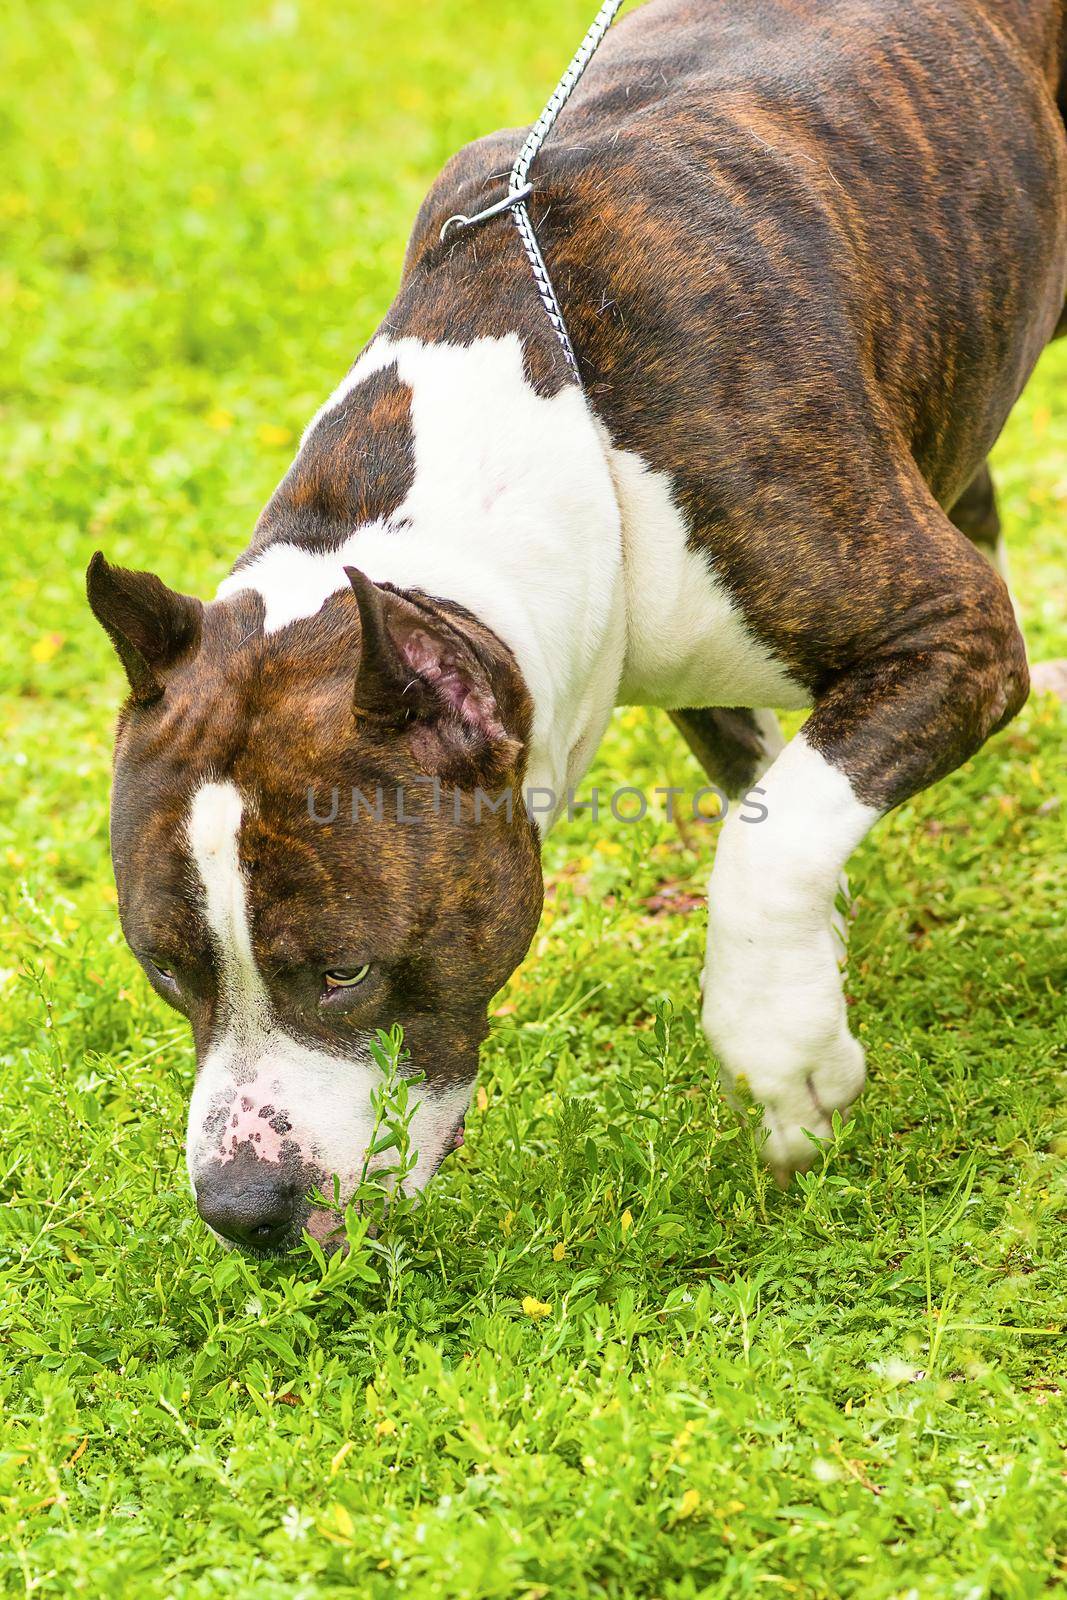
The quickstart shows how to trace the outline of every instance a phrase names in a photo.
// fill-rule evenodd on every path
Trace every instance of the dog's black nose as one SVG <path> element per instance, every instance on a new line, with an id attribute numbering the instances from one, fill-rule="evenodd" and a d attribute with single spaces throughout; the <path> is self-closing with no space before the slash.
<path id="1" fill-rule="evenodd" d="M 259 1252 L 274 1252 L 285 1246 L 293 1235 L 298 1206 L 298 1194 L 295 1184 L 279 1180 L 241 1181 L 223 1172 L 206 1176 L 197 1184 L 196 1203 L 200 1216 L 215 1232 L 236 1245 Z"/>

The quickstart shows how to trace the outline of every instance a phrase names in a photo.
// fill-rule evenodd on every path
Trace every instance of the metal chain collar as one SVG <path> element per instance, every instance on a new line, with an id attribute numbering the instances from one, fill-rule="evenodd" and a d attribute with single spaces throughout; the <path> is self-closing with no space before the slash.
<path id="1" fill-rule="evenodd" d="M 575 382 L 583 387 L 576 356 L 526 205 L 534 187 L 527 177 L 532 164 L 622 5 L 624 0 L 605 0 L 538 119 L 531 129 L 510 172 L 507 193 L 503 199 L 471 216 L 457 214 L 447 219 L 439 234 L 443 243 L 451 230 L 463 230 L 506 211 L 511 212 L 531 268 L 540 299 L 563 350 L 568 369 Z"/>

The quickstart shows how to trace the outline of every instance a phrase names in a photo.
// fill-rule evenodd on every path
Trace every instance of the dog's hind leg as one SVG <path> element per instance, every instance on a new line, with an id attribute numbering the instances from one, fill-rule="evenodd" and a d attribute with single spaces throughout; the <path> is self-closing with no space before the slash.
<path id="1" fill-rule="evenodd" d="M 728 1091 L 745 1083 L 765 1114 L 767 1161 L 782 1176 L 809 1163 L 815 1152 L 807 1133 L 828 1137 L 834 1112 L 845 1110 L 863 1088 L 864 1050 L 851 1033 L 832 931 L 832 913 L 840 871 L 879 816 L 957 767 L 1020 708 L 1028 689 L 1025 653 L 1005 584 L 939 509 L 915 496 L 896 527 L 881 525 L 871 573 L 855 572 L 856 591 L 869 596 L 863 651 L 823 686 L 809 720 L 761 779 L 763 818 L 755 821 L 745 808 L 731 809 L 721 831 L 709 887 L 709 928 L 702 1019 Z M 920 552 L 926 580 L 904 600 L 884 575 Z"/>
<path id="2" fill-rule="evenodd" d="M 984 463 L 949 513 L 952 522 L 986 558 L 1011 590 L 1007 555 L 995 490 L 988 463 Z M 1036 693 L 1052 692 L 1062 700 L 1067 700 L 1067 659 L 1055 659 L 1031 664 L 1031 682 Z M 1056 335 L 1067 334 L 1067 309 Z M 1019 610 L 1012 593 L 1013 606 L 1019 619 Z"/>
<path id="3" fill-rule="evenodd" d="M 1010 593 L 1017 620 L 1021 618 L 1011 587 L 1007 554 L 996 492 L 988 461 L 982 464 L 963 493 L 949 511 L 950 520 L 974 545 L 1004 581 Z"/>
<path id="4" fill-rule="evenodd" d="M 952 523 L 969 538 L 1007 582 L 1001 521 L 995 489 L 988 462 L 984 462 L 949 512 Z"/>
<path id="5" fill-rule="evenodd" d="M 711 783 L 732 799 L 749 790 L 785 746 L 775 713 L 768 710 L 712 707 L 673 710 L 668 713 Z"/>

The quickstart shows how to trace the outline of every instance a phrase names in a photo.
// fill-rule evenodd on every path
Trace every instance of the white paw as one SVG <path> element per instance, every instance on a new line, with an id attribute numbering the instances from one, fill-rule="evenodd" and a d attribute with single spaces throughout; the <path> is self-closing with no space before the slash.
<path id="1" fill-rule="evenodd" d="M 768 1089 L 769 1098 L 764 1099 L 764 1125 L 769 1133 L 762 1150 L 763 1158 L 781 1183 L 787 1182 L 794 1172 L 806 1170 L 818 1155 L 818 1146 L 812 1140 L 826 1140 L 832 1137 L 832 1118 L 835 1111 L 844 1114 L 862 1090 L 865 1080 L 865 1065 L 863 1047 L 846 1030 L 833 1051 L 812 1062 L 798 1066 L 788 1082 Z"/>
<path id="2" fill-rule="evenodd" d="M 862 1090 L 865 1079 L 864 1051 L 849 1031 L 838 966 L 836 940 L 828 927 L 824 935 L 783 962 L 784 951 L 778 947 L 773 971 L 761 970 L 743 946 L 710 948 L 702 1017 L 704 1030 L 719 1061 L 721 1082 L 728 1098 L 737 1103 L 743 1090 L 764 1108 L 764 1122 L 768 1135 L 762 1155 L 781 1182 L 811 1164 L 817 1154 L 815 1140 L 831 1137 L 833 1112 L 845 1112 Z"/>

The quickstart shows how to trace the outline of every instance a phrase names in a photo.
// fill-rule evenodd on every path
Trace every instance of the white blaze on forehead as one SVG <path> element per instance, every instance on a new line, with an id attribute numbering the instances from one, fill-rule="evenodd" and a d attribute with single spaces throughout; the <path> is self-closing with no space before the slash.
<path id="1" fill-rule="evenodd" d="M 220 965 L 222 997 L 238 1026 L 267 1025 L 270 1011 L 268 996 L 254 959 L 247 907 L 247 885 L 239 861 L 239 836 L 245 801 L 233 782 L 204 783 L 192 799 L 187 828 L 188 845 L 203 890 L 205 918 L 213 938 Z"/>

